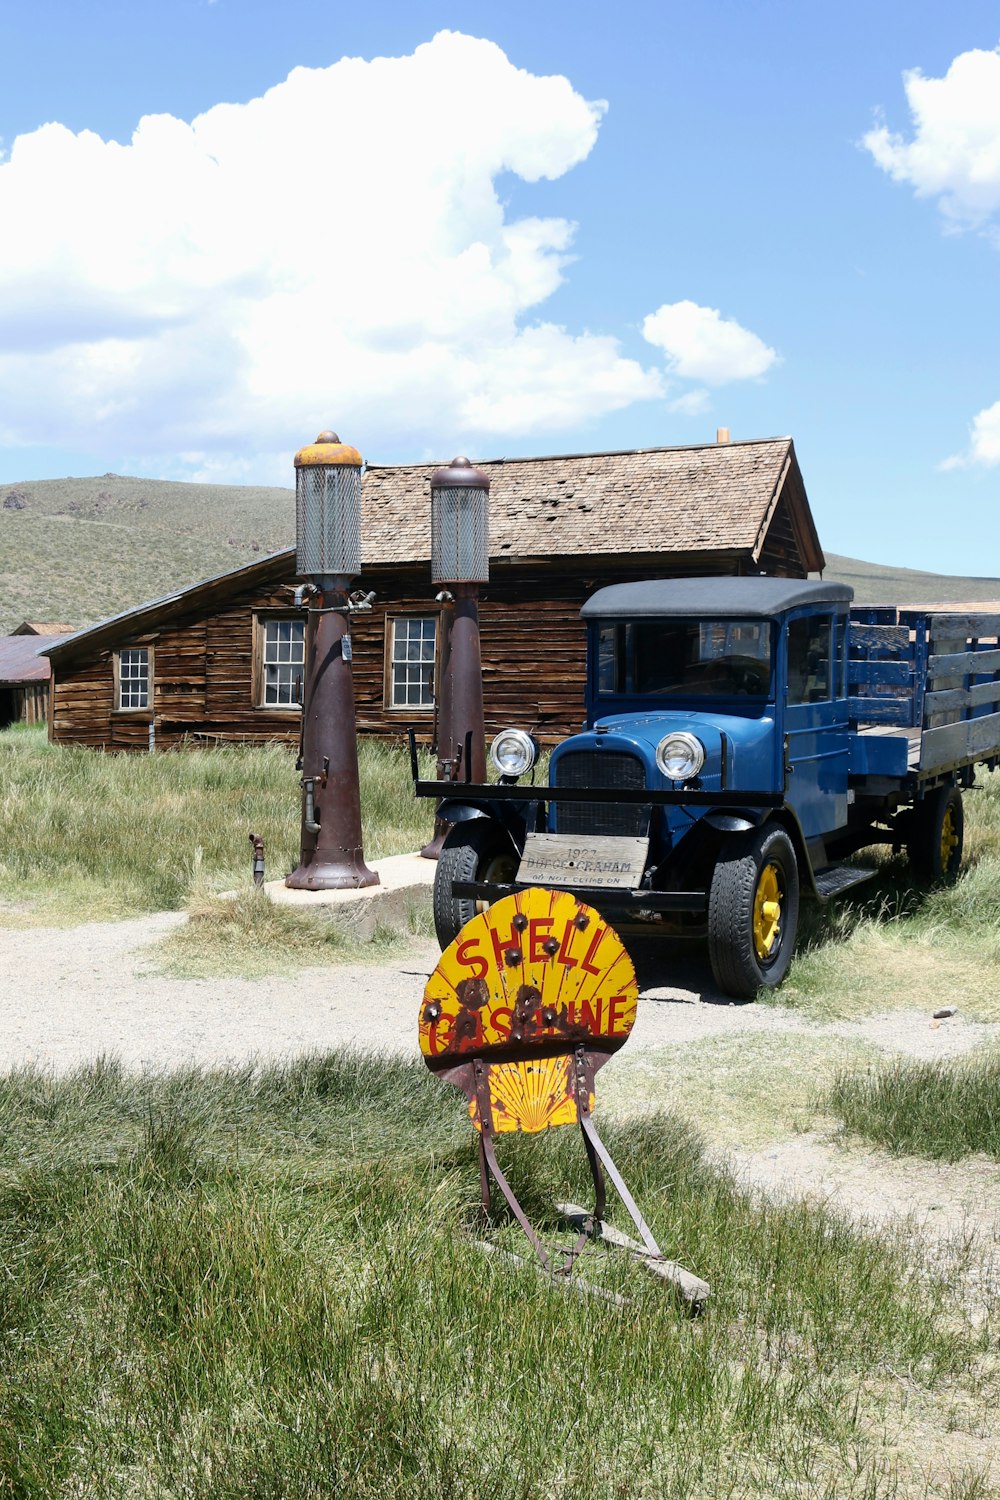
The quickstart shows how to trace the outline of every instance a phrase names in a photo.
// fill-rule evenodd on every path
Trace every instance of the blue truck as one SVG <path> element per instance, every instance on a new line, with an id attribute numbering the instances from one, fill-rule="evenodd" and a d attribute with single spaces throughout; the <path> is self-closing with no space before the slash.
<path id="1" fill-rule="evenodd" d="M 539 747 L 529 730 L 514 726 L 498 733 L 490 749 L 498 783 L 450 785 L 438 814 L 452 825 L 439 860 L 433 897 L 437 935 L 444 948 L 485 905 L 528 885 L 569 890 L 629 932 L 704 935 L 716 983 L 731 997 L 748 998 L 783 981 L 793 957 L 801 898 L 826 901 L 876 873 L 851 857 L 879 843 L 906 850 L 916 879 L 952 880 L 960 867 L 963 842 L 963 791 L 973 786 L 977 763 L 994 770 L 1000 762 L 1000 615 L 852 606 L 853 591 L 840 583 L 758 576 L 655 580 L 602 587 L 582 607 L 588 640 L 585 726 L 551 751 L 547 786 L 533 784 Z M 417 795 L 442 797 L 441 783 L 416 780 Z"/>

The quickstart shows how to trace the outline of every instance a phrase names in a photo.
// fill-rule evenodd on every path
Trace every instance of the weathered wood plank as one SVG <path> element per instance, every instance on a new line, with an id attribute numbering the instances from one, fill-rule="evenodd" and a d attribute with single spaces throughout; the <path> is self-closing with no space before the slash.
<path id="1" fill-rule="evenodd" d="M 930 638 L 935 644 L 939 637 L 958 637 L 964 640 L 972 638 L 994 638 L 1000 635 L 1000 613 L 939 613 L 929 614 Z"/>
<path id="2" fill-rule="evenodd" d="M 867 650 L 882 650 L 902 654 L 909 650 L 910 642 L 910 630 L 904 626 L 867 624 L 851 619 L 849 623 L 848 642 L 850 648 L 856 647 Z"/>
<path id="3" fill-rule="evenodd" d="M 867 697 L 858 696 L 848 699 L 848 712 L 850 719 L 856 722 L 890 724 L 908 726 L 912 723 L 913 709 L 913 698 Z"/>
<path id="4" fill-rule="evenodd" d="M 913 679 L 913 670 L 909 661 L 897 661 L 866 659 L 861 660 L 854 659 L 848 661 L 848 680 L 850 684 L 869 685 L 886 685 L 909 686 Z"/>
<path id="5" fill-rule="evenodd" d="M 934 654 L 929 657 L 928 668 L 928 679 L 935 683 L 943 678 L 972 675 L 976 676 L 1000 670 L 1000 648 L 982 651 L 967 651 L 943 654 Z"/>

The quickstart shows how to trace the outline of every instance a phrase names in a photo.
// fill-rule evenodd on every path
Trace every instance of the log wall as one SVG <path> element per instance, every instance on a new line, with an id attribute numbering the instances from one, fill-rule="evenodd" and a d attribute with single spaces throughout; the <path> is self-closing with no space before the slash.
<path id="1" fill-rule="evenodd" d="M 223 599 L 218 585 L 192 590 L 185 600 L 186 612 L 154 624 L 151 610 L 138 622 L 122 621 L 116 641 L 88 654 L 85 640 L 74 658 L 54 660 L 50 737 L 55 741 L 121 750 L 148 750 L 152 721 L 157 750 L 187 742 L 296 742 L 300 717 L 298 709 L 263 708 L 256 703 L 255 614 L 269 610 L 293 611 L 294 579 L 277 577 Z M 579 607 L 599 586 L 639 578 L 737 572 L 740 558 L 602 559 L 597 563 L 502 564 L 481 592 L 480 619 L 487 735 L 513 723 L 532 730 L 549 745 L 580 729 L 584 714 L 586 645 Z M 438 612 L 428 563 L 405 569 L 364 571 L 363 587 L 377 591 L 374 609 L 352 617 L 353 669 L 359 733 L 400 740 L 411 722 L 426 743 L 434 740 L 434 711 L 386 708 L 386 638 L 388 618 L 405 614 L 424 615 Z M 115 711 L 114 652 L 138 644 L 151 647 L 153 692 L 149 710 Z M 768 557 L 767 572 L 803 572 L 788 566 L 783 536 Z"/>

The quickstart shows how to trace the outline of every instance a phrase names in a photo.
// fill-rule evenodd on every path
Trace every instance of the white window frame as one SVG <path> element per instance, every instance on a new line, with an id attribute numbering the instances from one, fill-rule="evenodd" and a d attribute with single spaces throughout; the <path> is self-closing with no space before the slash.
<path id="1" fill-rule="evenodd" d="M 438 664 L 439 614 L 422 615 L 410 614 L 387 615 L 385 639 L 385 679 L 384 706 L 387 711 L 414 714 L 432 714 L 435 708 L 438 688 Z M 432 627 L 432 655 L 415 657 L 404 655 L 401 647 L 410 646 L 411 627 L 416 624 Z M 429 667 L 429 700 L 420 702 L 405 701 L 405 690 L 425 677 Z M 397 630 L 403 626 L 404 639 L 397 643 Z M 402 699 L 398 694 L 401 687 L 404 691 Z M 422 633 L 419 639 L 425 644 L 425 637 Z"/>
<path id="2" fill-rule="evenodd" d="M 304 684 L 305 666 L 305 616 L 276 613 L 259 613 L 256 617 L 257 640 L 255 696 L 257 707 L 270 712 L 298 712 L 301 707 L 296 691 L 296 683 L 301 680 Z M 289 681 L 284 685 L 289 688 L 294 697 L 269 701 L 268 667 L 291 668 Z M 269 642 L 268 633 L 269 626 L 296 625 L 302 632 L 301 659 L 296 661 L 294 652 L 295 640 L 283 641 L 279 638 Z M 269 659 L 269 646 L 275 648 L 277 654 Z M 280 671 L 275 687 L 282 687 Z M 282 655 L 282 647 L 289 648 L 287 656 Z"/>
<path id="3" fill-rule="evenodd" d="M 114 655 L 114 692 L 115 712 L 127 714 L 135 713 L 148 714 L 152 711 L 153 693 L 153 647 L 136 645 L 119 648 Z M 130 699 L 134 696 L 133 685 L 145 683 L 145 703 L 125 702 L 126 694 Z M 134 670 L 144 664 L 145 672 Z M 146 658 L 142 664 L 137 660 L 140 656 Z"/>

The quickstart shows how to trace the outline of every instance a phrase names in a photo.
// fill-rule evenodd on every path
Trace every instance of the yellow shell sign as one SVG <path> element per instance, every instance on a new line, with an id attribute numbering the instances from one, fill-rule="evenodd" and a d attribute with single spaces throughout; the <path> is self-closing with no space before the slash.
<path id="1" fill-rule="evenodd" d="M 469 922 L 441 958 L 426 987 L 419 1020 L 420 1047 L 429 1067 L 462 1087 L 470 1097 L 470 1116 L 480 1129 L 486 1100 L 472 1064 L 487 1078 L 492 1130 L 534 1131 L 577 1120 L 582 1084 L 587 1107 L 593 1107 L 592 1074 L 625 1042 L 635 1021 L 637 990 L 633 964 L 617 934 L 598 913 L 567 893 L 533 888 L 503 899 Z"/>

